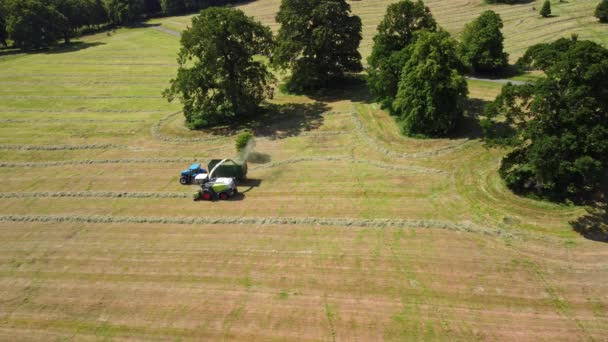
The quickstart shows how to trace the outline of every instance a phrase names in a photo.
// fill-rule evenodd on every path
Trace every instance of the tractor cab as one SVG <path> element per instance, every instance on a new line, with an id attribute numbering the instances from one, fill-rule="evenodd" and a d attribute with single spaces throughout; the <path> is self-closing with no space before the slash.
<path id="1" fill-rule="evenodd" d="M 191 184 L 197 175 L 202 174 L 206 174 L 207 172 L 205 169 L 201 168 L 201 164 L 192 164 L 188 169 L 181 172 L 180 180 L 180 184 L 185 185 Z"/>

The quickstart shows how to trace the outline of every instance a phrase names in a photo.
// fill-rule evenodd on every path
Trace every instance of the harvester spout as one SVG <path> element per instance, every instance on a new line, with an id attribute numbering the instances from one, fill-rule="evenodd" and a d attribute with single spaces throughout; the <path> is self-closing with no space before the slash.
<path id="1" fill-rule="evenodd" d="M 208 179 L 211 180 L 214 173 L 218 167 L 219 167 L 227 161 L 229 161 L 229 159 L 223 159 L 211 170 L 209 174 Z"/>

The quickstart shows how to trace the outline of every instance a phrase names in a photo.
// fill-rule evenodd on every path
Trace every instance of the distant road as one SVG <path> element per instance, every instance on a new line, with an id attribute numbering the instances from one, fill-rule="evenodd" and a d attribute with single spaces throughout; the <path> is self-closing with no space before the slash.
<path id="1" fill-rule="evenodd" d="M 474 77 L 468 77 L 466 78 L 470 80 L 483 81 L 501 84 L 506 84 L 510 82 L 511 83 L 515 85 L 522 85 L 528 83 L 524 81 L 523 81 L 503 79 L 494 79 Z M 178 37 L 182 36 L 180 32 L 169 29 L 162 26 L 152 26 L 150 27 L 158 31 L 166 33 L 174 36 Z"/>
<path id="2" fill-rule="evenodd" d="M 181 37 L 181 33 L 177 31 L 172 30 L 161 26 L 151 26 L 151 28 L 155 29 L 155 30 L 169 34 L 177 37 Z"/>
<path id="3" fill-rule="evenodd" d="M 515 85 L 521 85 L 526 84 L 529 82 L 523 81 L 504 79 L 493 79 L 487 78 L 469 77 L 465 77 L 470 80 L 481 81 L 503 84 L 511 83 Z"/>

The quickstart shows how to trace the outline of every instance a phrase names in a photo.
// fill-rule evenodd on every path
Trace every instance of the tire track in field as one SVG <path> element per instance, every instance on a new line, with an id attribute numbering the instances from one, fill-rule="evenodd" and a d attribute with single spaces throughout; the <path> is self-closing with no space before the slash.
<path id="1" fill-rule="evenodd" d="M 0 162 L 0 167 L 5 168 L 30 167 L 51 167 L 71 165 L 88 165 L 111 164 L 127 164 L 150 163 L 187 163 L 196 162 L 198 158 L 177 157 L 175 158 L 140 158 L 138 159 L 134 158 L 118 159 L 96 160 L 70 160 L 62 161 L 40 162 Z"/>
<path id="2" fill-rule="evenodd" d="M 369 134 L 365 128 L 364 124 L 358 116 L 355 108 L 354 107 L 351 113 L 355 123 L 355 127 L 358 134 L 360 136 L 367 142 L 367 144 L 379 152 L 387 156 L 395 158 L 408 159 L 431 157 L 444 155 L 460 149 L 471 144 L 473 140 L 467 140 L 463 142 L 440 148 L 418 152 L 409 153 L 407 152 L 401 152 L 385 147 Z"/>
<path id="3" fill-rule="evenodd" d="M 141 79 L 142 78 L 161 78 L 169 80 L 176 75 L 172 74 L 163 75 L 137 74 L 124 74 L 94 73 L 67 74 L 40 73 L 34 74 L 8 74 L 0 73 L 0 77 L 16 77 L 20 78 L 33 77 L 45 77 L 68 78 L 81 78 L 90 79 L 95 77 L 110 78 L 119 78 L 129 76 L 125 78 Z"/>
<path id="4" fill-rule="evenodd" d="M 162 113 L 167 112 L 162 110 L 133 110 L 111 109 L 88 109 L 66 110 L 40 109 L 0 109 L 0 113 Z M 57 120 L 62 120 L 60 119 L 54 119 Z"/>
<path id="5" fill-rule="evenodd" d="M 150 96 L 140 95 L 118 96 L 89 96 L 67 95 L 6 95 L 0 95 L 0 99 L 162 99 L 162 96 Z"/>
<path id="6" fill-rule="evenodd" d="M 176 67 L 179 65 L 177 64 L 151 63 L 120 63 L 86 62 L 71 62 L 68 61 L 64 62 L 49 62 L 43 63 L 45 62 L 30 63 L 30 65 L 92 65 L 99 66 L 97 65 L 108 66 L 141 66 L 164 67 Z"/>
<path id="7" fill-rule="evenodd" d="M 110 191 L 98 192 L 87 191 L 81 192 L 72 192 L 68 191 L 54 192 L 49 191 L 47 192 L 0 192 L 0 199 L 27 198 L 191 198 L 193 194 L 182 192 L 114 192 Z"/>
<path id="8" fill-rule="evenodd" d="M 58 223 L 66 222 L 79 223 L 151 224 L 203 225 L 276 225 L 299 226 L 330 226 L 364 228 L 405 228 L 438 229 L 481 234 L 496 237 L 513 238 L 524 234 L 518 232 L 509 232 L 495 228 L 479 226 L 470 222 L 464 222 L 458 223 L 446 221 L 430 220 L 384 219 L 323 218 L 319 217 L 174 217 L 140 216 L 83 215 L 0 215 L 0 221 L 9 222 L 35 222 Z"/>
<path id="9" fill-rule="evenodd" d="M 28 123 L 32 124 L 63 123 L 143 123 L 147 120 L 117 120 L 85 119 L 49 119 L 45 119 L 31 118 L 29 119 L 0 119 L 0 123 Z"/>
<path id="10" fill-rule="evenodd" d="M 33 151 L 33 150 L 40 151 L 50 151 L 73 150 L 102 149 L 123 149 L 127 147 L 126 145 L 108 144 L 96 144 L 74 145 L 18 145 L 0 144 L 0 150 L 10 150 Z"/>
<path id="11" fill-rule="evenodd" d="M 548 301 L 558 315 L 563 317 L 574 324 L 580 334 L 580 338 L 587 341 L 595 341 L 595 340 L 581 320 L 572 314 L 572 304 L 565 299 L 561 291 L 553 282 L 548 279 L 546 271 L 542 270 L 540 265 L 526 256 L 517 249 L 512 249 L 521 256 L 521 260 L 518 260 L 521 267 L 539 281 L 543 285 Z"/>
<path id="12" fill-rule="evenodd" d="M 416 166 L 404 166 L 389 164 L 371 160 L 340 156 L 310 156 L 308 157 L 303 157 L 293 158 L 281 161 L 264 164 L 257 166 L 251 167 L 250 170 L 258 170 L 305 162 L 329 161 L 332 162 L 347 162 L 361 164 L 371 165 L 378 168 L 399 171 L 410 171 L 418 173 L 431 174 L 429 173 L 442 174 L 449 174 L 449 172 L 437 169 L 434 169 Z"/>
<path id="13" fill-rule="evenodd" d="M 94 81 L 72 82 L 62 82 L 52 81 L 48 82 L 34 81 L 0 81 L 0 84 L 17 85 L 34 85 L 47 84 L 54 85 L 73 86 L 106 85 L 157 85 L 166 85 L 169 83 L 165 81 L 149 82 L 136 82 L 106 81 Z"/>
<path id="14" fill-rule="evenodd" d="M 410 302 L 410 306 L 405 304 L 408 300 L 407 296 L 400 292 L 402 311 L 398 313 L 405 319 L 410 319 L 407 315 L 414 316 L 419 316 L 421 307 L 427 307 L 429 316 L 433 317 L 438 321 L 444 335 L 449 337 L 448 340 L 454 339 L 454 332 L 461 336 L 466 336 L 464 340 L 474 340 L 474 336 L 467 335 L 466 330 L 456 325 L 458 323 L 449 312 L 450 308 L 437 305 L 430 298 L 440 298 L 437 292 L 422 279 L 418 276 L 419 272 L 412 268 L 411 263 L 399 253 L 400 246 L 400 242 L 404 235 L 397 231 L 392 239 L 388 240 L 384 235 L 381 241 L 390 254 L 390 261 L 395 271 L 403 277 L 404 283 L 409 285 L 410 288 L 418 292 L 420 296 L 415 296 L 416 299 Z M 407 329 L 407 326 L 402 328 Z"/>

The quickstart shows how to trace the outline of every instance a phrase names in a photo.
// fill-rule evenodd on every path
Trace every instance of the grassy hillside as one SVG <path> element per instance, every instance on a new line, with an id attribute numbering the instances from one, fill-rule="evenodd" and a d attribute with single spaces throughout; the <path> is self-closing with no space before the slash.
<path id="1" fill-rule="evenodd" d="M 482 12 L 490 9 L 500 14 L 505 24 L 503 31 L 506 39 L 505 43 L 506 51 L 511 54 L 511 62 L 523 54 L 528 46 L 535 44 L 554 40 L 561 37 L 568 37 L 572 34 L 578 34 L 581 39 L 589 39 L 605 45 L 608 45 L 608 25 L 601 25 L 593 15 L 598 0 L 575 0 L 561 2 L 557 0 L 552 0 L 552 10 L 554 17 L 550 18 L 542 18 L 538 13 L 543 1 L 539 0 L 517 5 L 486 5 L 483 0 L 428 0 L 424 3 L 430 7 L 433 14 L 441 26 L 453 34 L 458 36 L 468 22 L 472 21 Z M 384 15 L 388 4 L 395 2 L 394 0 L 362 0 L 350 2 L 354 13 L 360 16 L 363 22 L 363 35 L 364 39 L 361 45 L 361 54 L 367 56 L 371 51 L 372 39 L 375 34 L 377 26 Z M 280 0 L 257 0 L 238 7 L 276 31 L 279 26 L 273 21 L 280 4 Z M 189 25 L 191 16 L 183 16 L 153 20 L 169 28 L 180 31 L 185 29 Z"/>
<path id="2" fill-rule="evenodd" d="M 580 237 L 571 224 L 587 214 L 585 208 L 540 202 L 515 196 L 505 188 L 496 172 L 503 150 L 485 148 L 477 138 L 479 129 L 474 117 L 469 117 L 454 138 L 419 140 L 401 137 L 392 119 L 371 102 L 364 86 L 353 85 L 319 98 L 280 94 L 272 101 L 280 110 L 276 116 L 250 124 L 257 135 L 256 161 L 249 164 L 249 180 L 238 186 L 242 194 L 233 201 L 192 202 L 193 186 L 179 186 L 178 173 L 192 162 L 234 156 L 234 131 L 189 131 L 184 127 L 178 104 L 169 104 L 159 95 L 175 72 L 178 38 L 150 27 L 86 37 L 78 47 L 38 54 L 5 54 L 0 65 L 0 340 L 311 340 L 600 340 L 608 334 L 606 246 Z M 500 84 L 471 80 L 471 116 L 500 90 Z M 244 6 L 249 10 L 267 11 L 269 20 L 277 2 L 261 0 Z M 353 4 L 359 10 L 384 11 L 364 0 Z M 162 23 L 179 22 L 185 18 L 166 18 Z"/>

